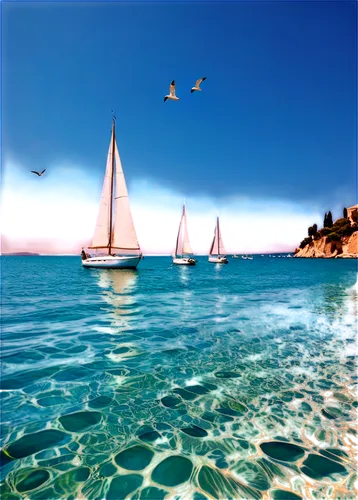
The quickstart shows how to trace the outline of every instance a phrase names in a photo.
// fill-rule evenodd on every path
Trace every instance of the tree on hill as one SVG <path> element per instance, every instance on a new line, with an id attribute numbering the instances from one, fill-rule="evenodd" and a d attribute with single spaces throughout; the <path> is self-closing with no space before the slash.
<path id="1" fill-rule="evenodd" d="M 316 235 L 317 231 L 317 224 L 313 224 L 313 226 L 310 226 L 308 229 L 308 236 L 314 237 Z"/>
<path id="2" fill-rule="evenodd" d="M 331 211 L 329 211 L 327 215 L 327 221 L 328 227 L 332 227 L 333 223 L 333 219 Z"/>
<path id="3" fill-rule="evenodd" d="M 343 216 L 346 220 L 348 218 L 348 214 L 347 209 L 345 206 L 343 209 Z"/>
<path id="4" fill-rule="evenodd" d="M 328 226 L 326 225 L 327 223 L 327 213 L 325 213 L 324 217 L 324 221 L 323 226 L 324 228 Z"/>

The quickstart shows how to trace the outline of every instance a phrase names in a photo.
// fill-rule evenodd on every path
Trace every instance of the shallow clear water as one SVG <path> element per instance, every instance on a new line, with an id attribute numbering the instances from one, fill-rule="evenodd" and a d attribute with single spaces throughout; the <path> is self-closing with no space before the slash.
<path id="1" fill-rule="evenodd" d="M 170 258 L 144 258 L 136 272 L 83 269 L 79 257 L 2 257 L 2 466 L 2 498 L 60 499 L 193 498 L 298 499 L 356 498 L 357 408 L 356 390 L 357 262 L 346 260 L 315 260 L 257 257 L 252 261 L 230 258 L 228 265 L 213 265 L 201 257 L 196 267 L 172 267 Z"/>

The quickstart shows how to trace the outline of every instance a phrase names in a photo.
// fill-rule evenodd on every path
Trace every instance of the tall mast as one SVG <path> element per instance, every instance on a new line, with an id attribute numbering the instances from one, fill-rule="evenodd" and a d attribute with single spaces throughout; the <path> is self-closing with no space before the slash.
<path id="1" fill-rule="evenodd" d="M 114 174 L 114 169 L 115 147 L 115 117 L 113 113 L 112 124 L 112 159 L 111 180 L 111 185 L 110 206 L 110 211 L 109 232 L 109 255 L 111 254 L 112 236 L 113 226 L 112 222 L 113 210 L 113 196 Z"/>
<path id="2" fill-rule="evenodd" d="M 218 246 L 218 255 L 220 255 L 220 246 L 219 248 L 220 242 L 220 235 L 219 222 L 219 218 L 217 215 L 217 230 Z"/>
<path id="3" fill-rule="evenodd" d="M 175 253 L 175 257 L 177 254 L 178 247 L 179 241 L 179 237 L 181 232 L 181 228 L 184 215 L 185 209 L 185 200 L 184 202 L 182 216 L 180 221 L 178 233 L 177 237 Z"/>

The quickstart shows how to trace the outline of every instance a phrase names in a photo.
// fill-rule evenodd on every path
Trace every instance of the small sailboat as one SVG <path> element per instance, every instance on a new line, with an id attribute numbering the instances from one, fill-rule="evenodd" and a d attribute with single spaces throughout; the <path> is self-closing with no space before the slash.
<path id="1" fill-rule="evenodd" d="M 178 232 L 175 251 L 173 258 L 173 264 L 180 265 L 196 265 L 196 260 L 189 256 L 193 254 L 189 240 L 188 231 L 185 202 L 183 203 L 183 209 Z"/>
<path id="2" fill-rule="evenodd" d="M 135 269 L 141 260 L 142 256 L 131 214 L 126 183 L 116 142 L 115 129 L 115 118 L 113 115 L 111 138 L 107 158 L 107 162 L 100 205 L 92 243 L 88 250 L 94 250 L 94 256 L 82 250 L 82 266 L 87 267 L 114 269 Z"/>
<path id="3" fill-rule="evenodd" d="M 227 264 L 228 260 L 225 255 L 226 253 L 224 247 L 220 230 L 219 218 L 217 215 L 217 220 L 212 243 L 209 254 L 208 261 L 212 263 Z"/>
<path id="4" fill-rule="evenodd" d="M 253 260 L 253 255 L 248 255 L 247 258 L 249 260 Z"/>
<path id="5" fill-rule="evenodd" d="M 245 254 L 246 255 L 242 255 L 242 259 L 247 260 L 248 258 L 249 257 Z"/>
<path id="6" fill-rule="evenodd" d="M 234 255 L 231 257 L 237 259 L 239 257 L 236 255 Z"/>

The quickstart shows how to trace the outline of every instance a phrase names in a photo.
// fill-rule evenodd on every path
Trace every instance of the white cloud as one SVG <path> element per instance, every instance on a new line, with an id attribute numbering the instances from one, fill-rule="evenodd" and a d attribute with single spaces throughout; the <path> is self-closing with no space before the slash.
<path id="1" fill-rule="evenodd" d="M 97 210 L 96 205 L 86 205 L 75 200 L 69 201 L 56 201 L 56 195 L 52 197 L 52 202 L 49 195 L 44 198 L 29 198 L 11 193 L 4 193 L 2 204 L 2 233 L 13 239 L 19 238 L 24 239 L 53 238 L 71 241 L 86 238 L 92 233 L 95 221 Z"/>
<path id="2" fill-rule="evenodd" d="M 2 233 L 12 240 L 34 240 L 39 239 L 60 240 L 71 249 L 75 242 L 86 241 L 92 236 L 98 208 L 97 204 L 87 204 L 74 199 L 56 200 L 56 196 L 47 195 L 40 198 L 28 197 L 5 191 L 3 198 L 2 211 Z M 284 218 L 262 218 L 260 212 L 257 216 L 251 213 L 250 218 L 241 215 L 237 216 L 227 207 L 224 212 L 225 216 L 221 217 L 221 227 L 226 248 L 229 253 L 272 251 L 276 245 L 288 245 L 293 249 L 306 233 L 307 227 L 311 221 L 302 216 L 298 219 Z M 165 208 L 157 209 L 133 204 L 133 215 L 140 243 L 144 252 L 153 253 L 171 253 L 174 247 L 181 213 L 168 212 Z M 190 215 L 190 199 L 188 205 L 188 221 L 191 244 L 195 253 L 207 253 L 214 232 L 215 218 L 213 214 L 199 215 Z"/>

